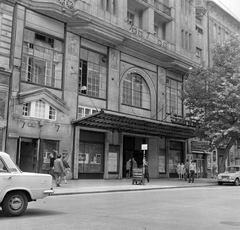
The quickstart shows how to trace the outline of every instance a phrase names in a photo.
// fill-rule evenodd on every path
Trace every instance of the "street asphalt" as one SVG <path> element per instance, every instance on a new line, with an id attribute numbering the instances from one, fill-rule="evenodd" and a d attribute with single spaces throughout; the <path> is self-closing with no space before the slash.
<path id="1" fill-rule="evenodd" d="M 149 183 L 145 180 L 145 185 L 138 185 L 132 184 L 132 179 L 119 179 L 121 180 L 113 179 L 106 180 L 104 179 L 86 179 L 72 180 L 68 180 L 66 185 L 62 180 L 60 187 L 56 187 L 54 180 L 53 185 L 54 192 L 53 196 L 60 195 L 86 194 L 97 193 L 115 192 L 138 191 L 149 190 L 170 189 L 196 187 L 217 186 L 217 182 L 216 179 L 210 178 L 195 178 L 194 183 L 189 183 L 186 181 L 175 178 L 166 179 L 165 177 L 160 179 L 150 179 Z"/>

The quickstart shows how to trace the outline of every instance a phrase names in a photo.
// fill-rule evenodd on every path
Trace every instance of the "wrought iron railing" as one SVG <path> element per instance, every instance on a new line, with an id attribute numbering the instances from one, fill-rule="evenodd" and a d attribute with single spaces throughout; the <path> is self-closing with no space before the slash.
<path id="1" fill-rule="evenodd" d="M 63 6 L 64 7 L 69 9 L 72 10 L 74 9 L 74 0 L 55 0 L 55 2 Z"/>

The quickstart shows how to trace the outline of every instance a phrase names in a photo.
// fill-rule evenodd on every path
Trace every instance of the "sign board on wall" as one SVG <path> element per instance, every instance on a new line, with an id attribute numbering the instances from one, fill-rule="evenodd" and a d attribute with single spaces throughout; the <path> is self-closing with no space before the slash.
<path id="1" fill-rule="evenodd" d="M 109 152 L 108 163 L 108 171 L 111 172 L 115 172 L 119 171 L 117 169 L 117 163 L 118 153 L 116 152 Z"/>

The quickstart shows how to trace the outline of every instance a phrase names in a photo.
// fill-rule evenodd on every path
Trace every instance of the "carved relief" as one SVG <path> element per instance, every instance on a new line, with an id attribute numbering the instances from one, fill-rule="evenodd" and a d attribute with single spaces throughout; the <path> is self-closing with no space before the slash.
<path id="1" fill-rule="evenodd" d="M 77 38 L 74 36 L 69 36 L 68 49 L 68 54 L 72 55 L 77 56 L 78 42 Z"/>
<path id="2" fill-rule="evenodd" d="M 118 70 L 118 61 L 119 59 L 118 52 L 114 50 L 112 50 L 111 53 L 111 68 L 117 70 Z"/>

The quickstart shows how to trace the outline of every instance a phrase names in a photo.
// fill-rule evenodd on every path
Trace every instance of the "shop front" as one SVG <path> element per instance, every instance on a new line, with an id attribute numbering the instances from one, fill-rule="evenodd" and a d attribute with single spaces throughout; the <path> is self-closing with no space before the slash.
<path id="1" fill-rule="evenodd" d="M 59 146 L 59 142 L 55 140 L 38 139 L 21 137 L 19 139 L 19 151 L 17 155 L 17 164 L 20 168 L 23 171 L 27 172 L 44 173 L 50 173 L 50 154 L 52 153 L 55 159 L 56 157 L 56 149 L 58 152 Z"/>
<path id="2" fill-rule="evenodd" d="M 119 113 L 107 110 L 102 110 L 89 116 L 75 120 L 71 123 L 75 126 L 75 135 L 74 140 L 75 142 L 73 159 L 74 171 L 73 175 L 74 179 L 87 178 L 99 178 L 108 179 L 113 178 L 118 179 L 126 177 L 126 164 L 128 160 L 134 158 L 139 168 L 142 168 L 143 156 L 143 152 L 141 148 L 142 144 L 147 144 L 148 148 L 146 152 L 146 158 L 151 166 L 149 169 L 150 177 L 154 178 L 165 177 L 176 177 L 176 166 L 178 161 L 184 163 L 186 152 L 186 140 L 194 136 L 194 131 L 193 127 L 184 126 L 177 124 L 173 124 L 169 122 L 162 122 L 150 119 L 129 115 Z"/>
<path id="3" fill-rule="evenodd" d="M 209 151 L 208 153 L 208 146 L 209 148 L 208 142 L 204 141 L 190 140 L 189 143 L 189 152 L 188 157 L 190 161 L 194 161 L 196 165 L 196 176 L 199 178 L 208 178 L 211 172 L 211 155 Z"/>
<path id="4" fill-rule="evenodd" d="M 104 151 L 105 133 L 101 132 L 95 132 L 83 130 L 80 133 L 79 151 L 78 164 L 78 178 L 81 179 L 101 179 L 103 178 L 104 168 Z"/>

